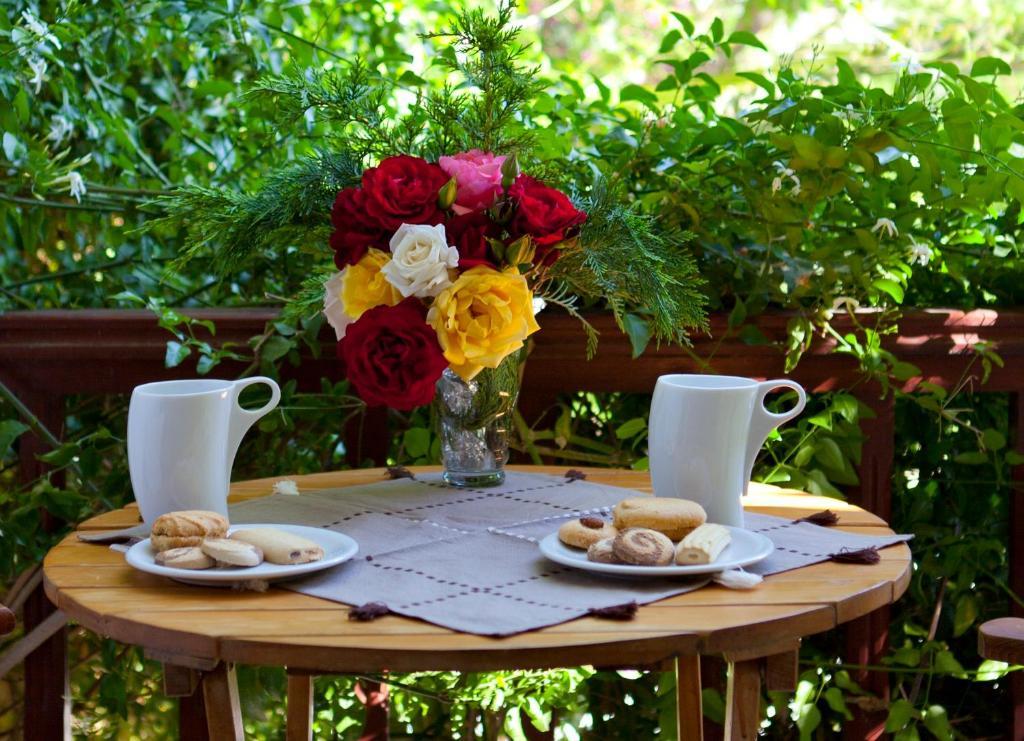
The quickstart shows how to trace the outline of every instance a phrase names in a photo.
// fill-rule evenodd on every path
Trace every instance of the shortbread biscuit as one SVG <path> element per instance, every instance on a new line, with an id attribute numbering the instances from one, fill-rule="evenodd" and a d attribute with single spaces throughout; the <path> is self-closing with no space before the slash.
<path id="1" fill-rule="evenodd" d="M 675 547 L 671 540 L 661 532 L 652 529 L 640 528 L 632 528 L 621 532 L 614 538 L 612 546 L 614 554 L 624 563 L 643 566 L 655 566 L 670 565 L 673 561 L 675 553 Z"/>
<path id="2" fill-rule="evenodd" d="M 610 537 L 598 541 L 591 545 L 587 551 L 587 558 L 591 561 L 600 563 L 621 564 L 621 560 L 615 555 L 613 546 L 615 538 Z"/>
<path id="3" fill-rule="evenodd" d="M 587 549 L 597 541 L 613 537 L 618 534 L 618 530 L 610 523 L 598 517 L 587 516 L 564 523 L 559 529 L 558 534 L 560 541 L 572 547 Z"/>
<path id="4" fill-rule="evenodd" d="M 192 510 L 168 513 L 156 519 L 151 529 L 151 545 L 155 551 L 160 552 L 174 548 L 193 546 L 199 546 L 205 538 L 217 538 L 226 536 L 229 524 L 226 518 L 216 512 Z"/>
<path id="5" fill-rule="evenodd" d="M 239 541 L 230 540 L 226 538 L 211 538 L 203 541 L 201 548 L 204 553 L 217 561 L 218 565 L 246 567 L 254 567 L 263 562 L 263 553 L 258 547 Z"/>
<path id="6" fill-rule="evenodd" d="M 229 537 L 232 540 L 241 541 L 257 547 L 261 550 L 265 561 L 276 564 L 289 565 L 320 561 L 324 556 L 324 549 L 317 543 L 293 533 L 273 528 L 253 528 L 234 531 Z"/>
<path id="7" fill-rule="evenodd" d="M 206 554 L 197 546 L 190 546 L 171 549 L 157 553 L 154 560 L 157 565 L 165 566 L 171 568 L 176 568 L 192 570 L 202 570 L 212 568 L 215 564 L 215 560 Z"/>
<path id="8" fill-rule="evenodd" d="M 665 497 L 633 497 L 620 502 L 613 508 L 613 523 L 620 531 L 630 528 L 645 528 L 655 530 L 662 533 L 674 541 L 680 540 L 706 521 L 706 513 L 698 503 L 684 499 Z"/>

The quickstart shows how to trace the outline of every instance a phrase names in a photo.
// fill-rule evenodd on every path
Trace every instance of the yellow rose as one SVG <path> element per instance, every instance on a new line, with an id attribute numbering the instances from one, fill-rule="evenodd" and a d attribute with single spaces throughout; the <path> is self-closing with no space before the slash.
<path id="1" fill-rule="evenodd" d="M 437 296 L 428 313 L 427 320 L 437 333 L 441 347 L 454 372 L 468 382 L 485 367 L 496 368 L 505 357 L 521 348 L 526 337 L 540 329 L 534 318 L 531 293 L 524 277 L 513 269 L 500 272 L 488 266 L 478 266 L 462 273 L 456 281 Z"/>
<path id="2" fill-rule="evenodd" d="M 370 249 L 355 265 L 349 265 L 342 273 L 340 298 L 344 311 L 353 321 L 357 319 L 366 311 L 372 308 L 383 305 L 393 306 L 399 303 L 404 297 L 387 279 L 380 269 L 391 259 L 388 253 L 375 249 Z"/>

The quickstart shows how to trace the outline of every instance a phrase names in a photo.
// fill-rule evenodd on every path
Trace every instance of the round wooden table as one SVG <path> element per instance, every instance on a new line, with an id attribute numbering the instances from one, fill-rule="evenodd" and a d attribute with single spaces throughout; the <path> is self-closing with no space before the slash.
<path id="1" fill-rule="evenodd" d="M 50 551 L 44 562 L 45 592 L 69 617 L 88 629 L 122 642 L 141 646 L 165 665 L 165 689 L 171 695 L 190 696 L 201 685 L 211 739 L 243 737 L 233 663 L 286 666 L 289 673 L 289 739 L 310 737 L 312 675 L 393 671 L 530 669 L 585 665 L 632 667 L 676 662 L 679 739 L 701 738 L 700 655 L 718 655 L 728 662 L 726 738 L 753 738 L 757 734 L 762 669 L 769 689 L 791 690 L 796 678 L 796 653 L 802 637 L 834 628 L 897 600 L 909 584 L 911 556 L 906 544 L 881 549 L 881 563 L 870 565 L 823 563 L 767 577 L 758 589 L 737 592 L 714 585 L 641 607 L 633 620 L 623 623 L 588 617 L 511 637 L 495 638 L 460 633 L 421 621 L 391 615 L 369 622 L 350 621 L 347 606 L 280 589 L 259 593 L 192 587 L 131 569 L 116 550 L 80 542 L 73 533 Z M 865 534 L 887 534 L 892 532 L 880 518 L 845 502 L 752 483 L 745 507 L 751 511 L 795 519 L 828 508 L 839 514 L 838 528 Z M 377 482 L 386 478 L 381 468 L 294 477 L 301 491 Z M 588 480 L 650 492 L 647 473 L 589 468 Z M 79 530 L 98 531 L 131 527 L 141 521 L 135 505 L 85 521 Z M 231 501 L 267 496 L 278 477 L 232 484 Z M 512 467 L 520 470 L 562 474 L 565 467 Z"/>

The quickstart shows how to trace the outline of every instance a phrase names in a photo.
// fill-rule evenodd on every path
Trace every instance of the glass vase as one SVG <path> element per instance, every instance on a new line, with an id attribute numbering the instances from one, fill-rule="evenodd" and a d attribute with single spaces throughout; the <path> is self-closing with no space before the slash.
<path id="1" fill-rule="evenodd" d="M 434 405 L 440 439 L 445 482 L 457 487 L 483 487 L 500 485 L 505 479 L 504 467 L 508 459 L 510 433 L 519 392 L 524 352 L 516 352 L 509 356 L 495 369 L 485 368 L 468 382 L 447 368 L 437 383 Z"/>

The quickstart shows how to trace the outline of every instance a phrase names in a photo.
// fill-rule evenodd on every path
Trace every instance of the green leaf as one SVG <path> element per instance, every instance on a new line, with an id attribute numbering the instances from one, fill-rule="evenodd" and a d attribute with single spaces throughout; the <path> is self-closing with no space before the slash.
<path id="1" fill-rule="evenodd" d="M 261 359 L 265 362 L 272 363 L 285 355 L 291 350 L 294 345 L 293 341 L 279 335 L 275 335 L 267 339 L 262 346 L 260 350 Z"/>
<path id="2" fill-rule="evenodd" d="M 746 31 L 735 31 L 730 35 L 726 41 L 727 44 L 736 44 L 749 46 L 767 50 L 765 46 L 753 33 Z"/>
<path id="3" fill-rule="evenodd" d="M 631 342 L 632 352 L 632 357 L 637 358 L 644 352 L 651 338 L 651 331 L 649 322 L 643 318 L 634 314 L 626 314 L 623 318 L 624 329 Z"/>
<path id="4" fill-rule="evenodd" d="M 420 458 L 426 456 L 429 450 L 430 442 L 430 432 L 425 428 L 417 427 L 413 427 L 406 430 L 403 436 L 403 444 L 406 454 L 413 458 Z"/>
<path id="5" fill-rule="evenodd" d="M 683 28 L 687 36 L 692 37 L 695 31 L 694 23 L 686 16 L 681 13 L 672 11 L 671 14 L 679 23 Z"/>
<path id="6" fill-rule="evenodd" d="M 22 434 L 30 429 L 29 427 L 18 420 L 12 419 L 0 420 L 0 461 L 4 458 L 15 440 Z"/>
<path id="7" fill-rule="evenodd" d="M 927 730 L 931 732 L 940 741 L 952 741 L 953 737 L 953 730 L 944 707 L 936 705 L 932 705 L 925 710 L 923 716 L 923 723 Z"/>
<path id="8" fill-rule="evenodd" d="M 716 43 L 720 42 L 724 34 L 724 27 L 721 18 L 716 17 L 712 22 L 710 27 L 710 31 L 713 41 Z"/>
<path id="9" fill-rule="evenodd" d="M 954 636 L 958 637 L 962 635 L 973 626 L 977 619 L 979 613 L 977 599 L 973 594 L 964 594 L 959 597 L 956 602 L 954 620 Z"/>
<path id="10" fill-rule="evenodd" d="M 80 450 L 79 446 L 75 443 L 66 443 L 57 448 L 37 456 L 38 460 L 55 467 L 62 467 L 70 463 L 75 456 L 79 454 Z"/>
<path id="11" fill-rule="evenodd" d="M 914 707 L 907 700 L 897 699 L 890 706 L 888 715 L 885 724 L 885 730 L 888 732 L 895 732 L 905 727 L 910 721 L 914 715 Z"/>
<path id="12" fill-rule="evenodd" d="M 637 417 L 629 420 L 616 428 L 615 432 L 617 439 L 627 439 L 635 436 L 647 428 L 647 423 L 645 419 Z"/>
<path id="13" fill-rule="evenodd" d="M 947 673 L 960 678 L 965 678 L 964 668 L 949 650 L 942 650 L 937 653 L 933 660 L 933 668 L 938 671 Z"/>
<path id="14" fill-rule="evenodd" d="M 989 459 L 985 454 L 979 451 L 971 451 L 958 454 L 954 457 L 954 462 L 965 465 L 982 465 L 988 463 Z"/>
<path id="15" fill-rule="evenodd" d="M 815 457 L 824 467 L 839 470 L 843 470 L 845 459 L 838 445 L 835 440 L 829 437 L 822 437 L 815 443 Z"/>
<path id="16" fill-rule="evenodd" d="M 879 278 L 872 282 L 872 287 L 889 295 L 892 299 L 898 303 L 902 303 L 904 296 L 904 289 L 898 282 L 885 278 Z"/>
<path id="17" fill-rule="evenodd" d="M 2 144 L 5 157 L 12 162 L 16 160 L 19 144 L 17 137 L 13 134 L 5 131 L 2 138 Z"/>
<path id="18" fill-rule="evenodd" d="M 662 39 L 659 49 L 659 54 L 665 54 L 672 50 L 678 42 L 682 39 L 682 35 L 678 29 L 672 29 Z"/>
<path id="19" fill-rule="evenodd" d="M 672 11 L 671 14 L 679 23 L 683 28 L 687 36 L 692 37 L 695 31 L 694 23 L 686 16 L 681 13 Z"/>
<path id="20" fill-rule="evenodd" d="M 752 72 L 738 72 L 736 76 L 749 80 L 763 89 L 764 89 L 769 96 L 774 96 L 775 92 L 775 85 L 767 78 L 760 74 Z"/>
<path id="21" fill-rule="evenodd" d="M 996 57 L 989 56 L 985 56 L 976 60 L 972 66 L 970 75 L 974 77 L 986 76 L 1003 74 L 1008 75 L 1012 75 L 1012 69 L 1008 63 Z"/>
<path id="22" fill-rule="evenodd" d="M 998 430 L 991 428 L 987 428 L 982 432 L 981 441 L 986 450 L 994 452 L 1005 448 L 1007 441 L 1005 436 Z"/>
<path id="23" fill-rule="evenodd" d="M 191 353 L 191 348 L 176 341 L 168 341 L 165 356 L 165 367 L 172 368 L 181 364 Z"/>
<path id="24" fill-rule="evenodd" d="M 826 702 L 832 711 L 843 716 L 846 720 L 852 720 L 852 715 L 847 707 L 842 690 L 838 687 L 830 687 L 823 693 Z"/>
<path id="25" fill-rule="evenodd" d="M 975 677 L 975 681 L 984 682 L 994 681 L 1001 678 L 1007 674 L 1010 666 L 1006 662 L 991 660 L 983 660 L 979 666 Z"/>
<path id="26" fill-rule="evenodd" d="M 801 741 L 807 741 L 813 737 L 813 733 L 817 729 L 821 722 L 821 712 L 816 705 L 810 705 L 805 707 L 797 720 L 797 724 L 799 731 L 799 737 Z"/>
<path id="27" fill-rule="evenodd" d="M 629 84 L 622 88 L 620 92 L 620 101 L 625 102 L 631 100 L 640 102 L 650 109 L 654 110 L 658 110 L 658 99 L 657 95 L 641 85 Z"/>

